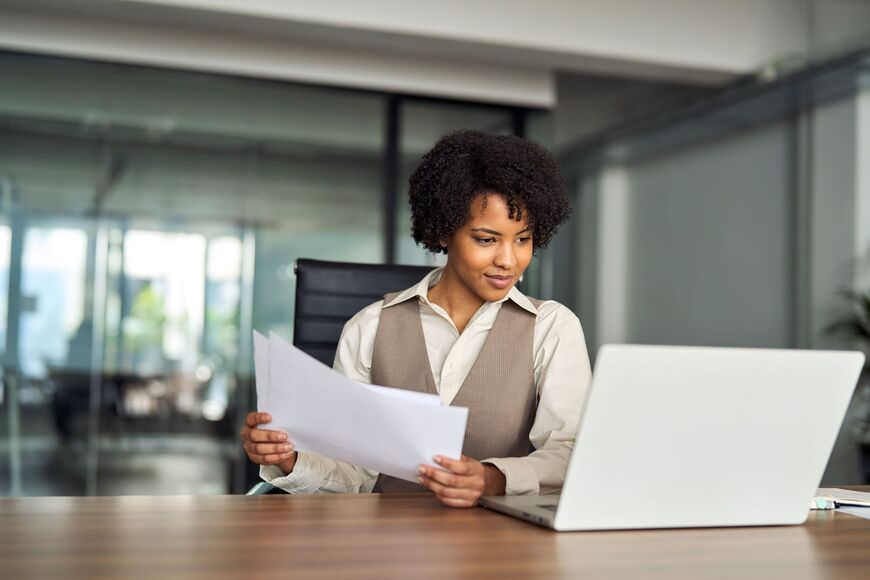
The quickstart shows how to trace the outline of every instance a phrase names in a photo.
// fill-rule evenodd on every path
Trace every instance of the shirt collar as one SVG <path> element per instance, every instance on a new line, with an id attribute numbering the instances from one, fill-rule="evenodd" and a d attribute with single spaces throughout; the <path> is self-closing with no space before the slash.
<path id="1" fill-rule="evenodd" d="M 429 273 L 417 284 L 403 291 L 387 303 L 384 304 L 383 308 L 387 308 L 416 297 L 428 303 L 428 290 L 440 280 L 444 268 L 443 266 L 433 270 Z M 528 298 L 514 285 L 505 297 L 493 303 L 500 303 L 509 299 L 522 308 L 534 315 L 538 315 L 538 310 Z"/>

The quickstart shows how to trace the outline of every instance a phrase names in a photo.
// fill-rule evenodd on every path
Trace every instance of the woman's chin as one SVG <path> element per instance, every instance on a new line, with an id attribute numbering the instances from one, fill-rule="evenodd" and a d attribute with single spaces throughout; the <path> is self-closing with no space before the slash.
<path id="1" fill-rule="evenodd" d="M 481 289 L 477 294 L 484 302 L 497 302 L 505 298 L 509 293 L 513 286 L 511 285 L 504 289 L 497 289 L 489 287 Z"/>

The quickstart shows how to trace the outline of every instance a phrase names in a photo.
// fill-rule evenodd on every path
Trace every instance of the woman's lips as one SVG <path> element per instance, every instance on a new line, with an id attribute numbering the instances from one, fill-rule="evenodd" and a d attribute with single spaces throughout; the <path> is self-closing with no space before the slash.
<path id="1" fill-rule="evenodd" d="M 494 287 L 498 289 L 504 289 L 508 287 L 512 284 L 513 280 L 513 276 L 495 276 L 485 275 L 485 277 L 490 284 Z"/>

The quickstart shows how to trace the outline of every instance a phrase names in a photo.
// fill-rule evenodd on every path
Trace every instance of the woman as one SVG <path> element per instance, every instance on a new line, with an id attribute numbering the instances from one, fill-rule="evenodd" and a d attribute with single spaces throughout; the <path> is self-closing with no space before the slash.
<path id="1" fill-rule="evenodd" d="M 427 153 L 409 181 L 413 239 L 431 253 L 446 252 L 447 263 L 426 276 L 418 285 L 362 309 L 344 326 L 333 367 L 353 380 L 437 394 L 442 402 L 470 408 L 462 458 L 433 457 L 438 467 L 420 465 L 419 486 L 314 454 L 295 452 L 286 434 L 257 427 L 271 419 L 264 413 L 249 413 L 241 437 L 250 460 L 261 465 L 261 477 L 290 493 L 431 491 L 447 506 L 470 507 L 483 495 L 547 493 L 561 488 L 591 372 L 581 325 L 571 311 L 556 302 L 529 299 L 515 287 L 532 259 L 534 249 L 544 247 L 571 211 L 555 159 L 543 147 L 517 137 L 462 131 L 446 135 Z"/>

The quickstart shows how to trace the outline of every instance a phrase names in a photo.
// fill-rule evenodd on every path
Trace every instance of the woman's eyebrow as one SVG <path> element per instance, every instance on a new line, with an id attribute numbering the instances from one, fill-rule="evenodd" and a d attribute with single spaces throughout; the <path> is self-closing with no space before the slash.
<path id="1" fill-rule="evenodd" d="M 486 228 L 472 228 L 471 231 L 474 232 L 486 233 L 499 236 L 503 235 L 502 233 L 495 230 L 490 229 Z M 531 231 L 531 227 L 527 227 L 514 235 L 519 235 Z"/>

